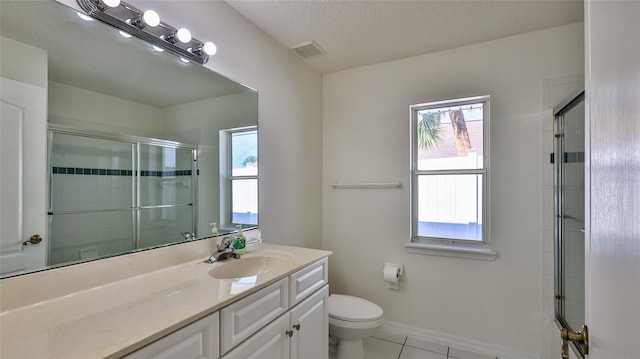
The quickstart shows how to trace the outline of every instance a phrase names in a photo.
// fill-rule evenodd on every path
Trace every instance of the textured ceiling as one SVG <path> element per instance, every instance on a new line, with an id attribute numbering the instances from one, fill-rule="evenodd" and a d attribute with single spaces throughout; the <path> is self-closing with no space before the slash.
<path id="1" fill-rule="evenodd" d="M 275 39 L 287 47 L 291 47 L 309 40 L 315 40 L 328 54 L 305 59 L 308 64 L 320 72 L 325 73 L 453 48 L 562 25 L 583 21 L 583 0 L 566 1 L 556 0 L 513 0 L 509 1 L 479 0 L 402 1 L 398 0 L 377 1 L 293 0 L 284 1 L 264 0 L 226 0 L 229 4 Z"/>

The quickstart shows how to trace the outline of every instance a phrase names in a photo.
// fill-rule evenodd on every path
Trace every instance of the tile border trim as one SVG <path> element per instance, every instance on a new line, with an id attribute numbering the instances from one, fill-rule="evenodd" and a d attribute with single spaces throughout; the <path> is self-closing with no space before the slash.
<path id="1" fill-rule="evenodd" d="M 52 174 L 68 174 L 79 175 L 124 176 L 133 176 L 136 172 L 136 171 L 120 169 L 94 168 L 60 167 L 56 166 L 51 167 Z M 192 170 L 157 171 L 141 170 L 140 172 L 140 176 L 145 177 L 165 177 L 188 176 L 192 176 Z"/>

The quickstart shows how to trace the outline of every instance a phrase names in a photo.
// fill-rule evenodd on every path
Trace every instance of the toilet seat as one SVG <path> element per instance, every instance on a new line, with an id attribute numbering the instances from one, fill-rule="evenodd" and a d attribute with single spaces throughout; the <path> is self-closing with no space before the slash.
<path id="1" fill-rule="evenodd" d="M 364 324 L 364 322 L 377 322 L 383 320 L 383 310 L 376 304 L 362 298 L 345 295 L 333 294 L 329 296 L 328 303 L 330 321 L 337 322 L 359 323 Z"/>
<path id="2" fill-rule="evenodd" d="M 347 321 L 334 318 L 330 316 L 329 319 L 329 327 L 333 326 L 342 328 L 347 329 L 366 329 L 379 328 L 383 323 L 385 319 L 381 318 L 371 321 Z"/>

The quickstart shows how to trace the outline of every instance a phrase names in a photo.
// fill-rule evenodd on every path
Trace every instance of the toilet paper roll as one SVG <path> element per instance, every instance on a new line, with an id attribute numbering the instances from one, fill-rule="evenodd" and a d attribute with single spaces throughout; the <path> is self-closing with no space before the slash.
<path id="1" fill-rule="evenodd" d="M 399 282 L 402 266 L 394 264 L 386 263 L 384 267 L 383 273 L 383 277 L 388 289 L 399 289 Z"/>

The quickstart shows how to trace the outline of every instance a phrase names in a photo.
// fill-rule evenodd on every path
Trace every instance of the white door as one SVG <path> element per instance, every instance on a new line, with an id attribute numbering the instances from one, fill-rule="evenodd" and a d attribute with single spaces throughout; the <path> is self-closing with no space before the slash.
<path id="1" fill-rule="evenodd" d="M 328 284 L 299 304 L 290 311 L 291 315 L 291 320 L 290 327 L 293 331 L 290 344 L 290 359 L 328 359 Z"/>
<path id="2" fill-rule="evenodd" d="M 640 338 L 640 40 L 640 1 L 604 1 L 588 0 L 585 4 L 587 133 L 587 169 L 586 182 L 587 234 L 586 238 L 585 275 L 586 323 L 589 329 L 589 359 L 636 359 L 640 357 L 638 342 Z"/>
<path id="3" fill-rule="evenodd" d="M 25 83 L 0 77 L 0 100 L 1 106 L 0 131 L 0 275 L 17 274 L 45 266 L 46 250 L 46 241 L 36 244 L 23 245 L 31 236 L 36 235 L 46 238 L 47 219 L 46 204 L 46 106 L 47 97 L 46 89 Z"/>

